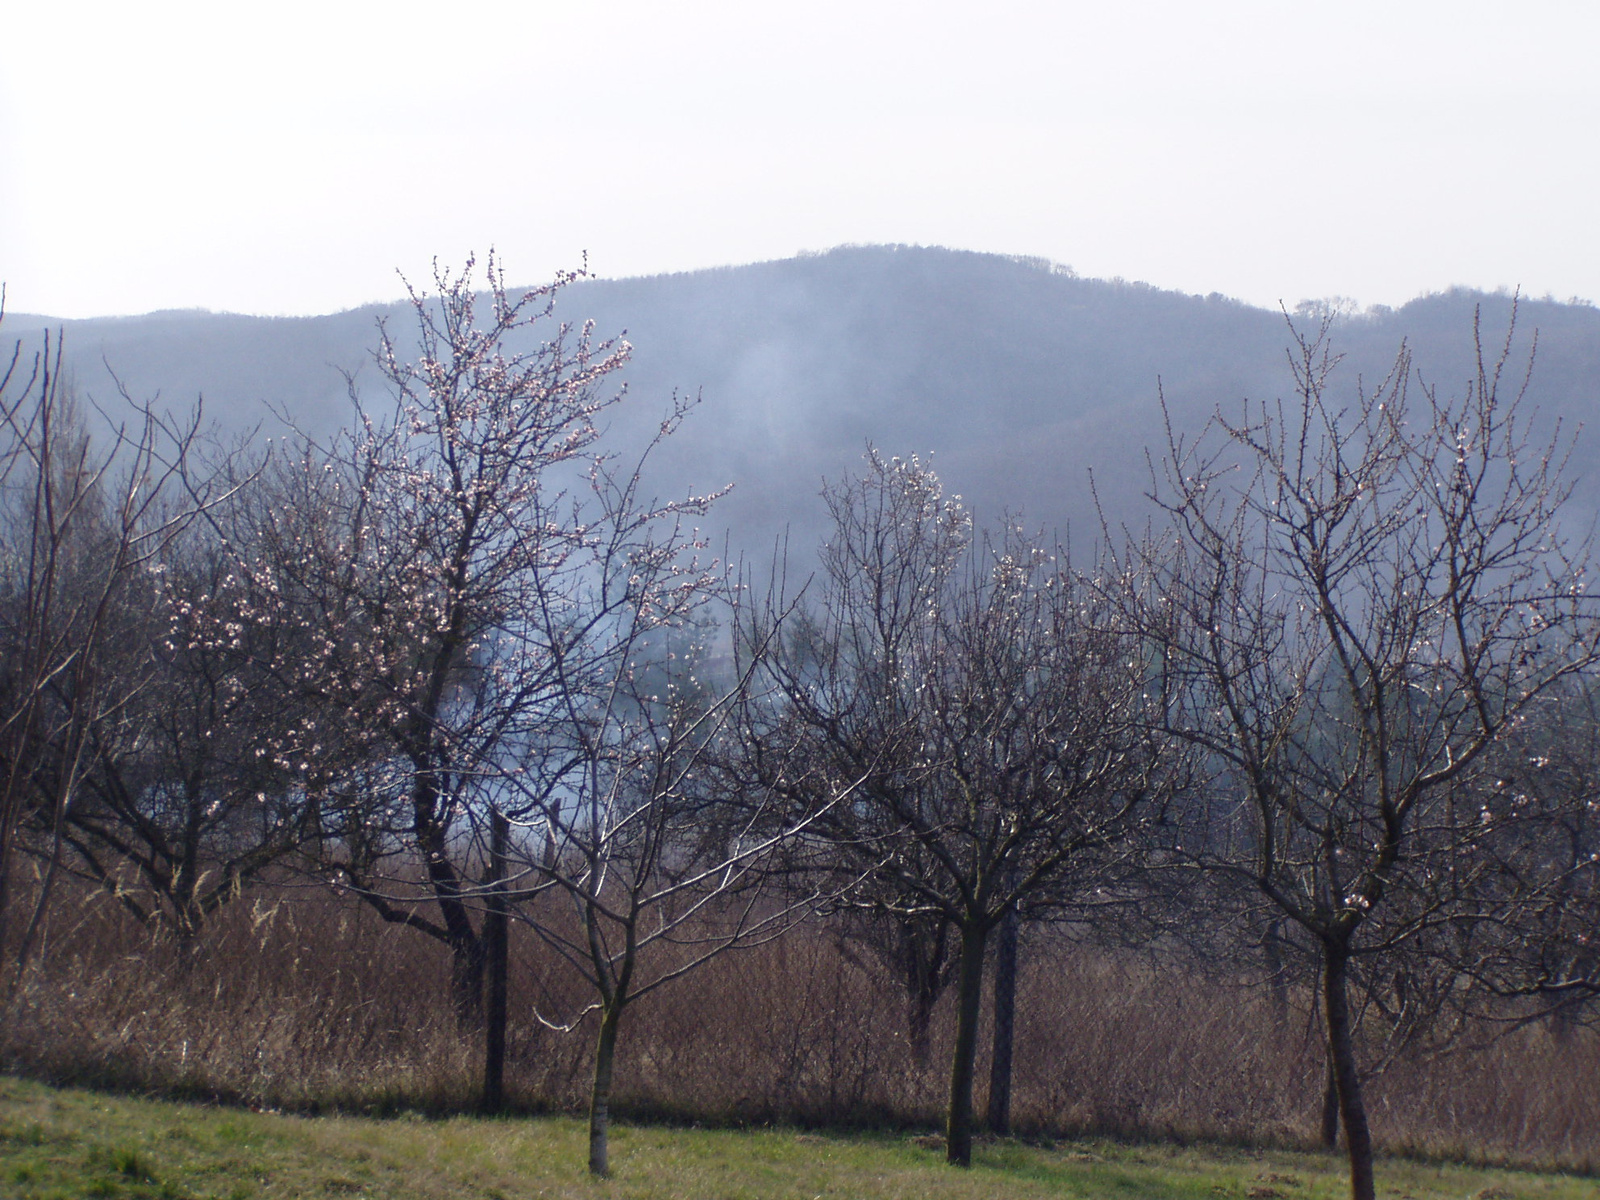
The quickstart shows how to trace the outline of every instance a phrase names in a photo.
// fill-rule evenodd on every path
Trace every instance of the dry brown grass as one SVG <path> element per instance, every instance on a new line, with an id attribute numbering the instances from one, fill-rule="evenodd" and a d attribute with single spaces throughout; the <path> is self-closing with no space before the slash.
<path id="1" fill-rule="evenodd" d="M 471 1110 L 476 1100 L 480 1052 L 475 1038 L 459 1033 L 450 1014 L 444 949 L 412 931 L 384 924 L 357 903 L 321 891 L 246 898 L 221 917 L 190 956 L 138 930 L 101 897 L 59 907 L 42 966 L 18 988 L 0 1033 L 5 1068 L 58 1082 L 207 1097 L 271 1108 L 371 1112 Z M 1020 1131 L 1305 1146 L 1315 1141 L 1323 1078 L 1320 1048 L 1303 1012 L 1277 1018 L 1262 994 L 1140 956 L 1082 949 L 1046 934 L 1034 938 L 1020 992 L 1015 1114 Z M 932 1127 L 943 1098 L 951 1014 L 938 1012 L 930 1064 L 919 1068 L 910 1052 L 895 984 L 841 953 L 825 928 L 803 928 L 785 941 L 725 957 L 629 1011 L 618 1061 L 618 1110 L 684 1121 Z M 1557 1034 L 1539 1026 L 1435 1061 L 1401 1062 L 1370 1085 L 1373 1122 L 1381 1144 L 1407 1153 L 1594 1170 L 1600 1162 L 1600 1040 L 1591 1029 Z M 586 1000 L 581 984 L 520 928 L 514 940 L 508 1090 L 512 1106 L 526 1111 L 580 1107 L 586 1095 L 591 1025 L 563 1034 L 544 1027 L 532 1015 L 571 1016 Z"/>

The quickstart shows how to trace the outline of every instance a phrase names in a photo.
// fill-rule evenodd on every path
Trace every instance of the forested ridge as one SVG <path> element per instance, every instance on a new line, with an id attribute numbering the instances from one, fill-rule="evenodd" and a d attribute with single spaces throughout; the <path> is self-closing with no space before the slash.
<path id="1" fill-rule="evenodd" d="M 853 470 L 868 439 L 895 454 L 921 454 L 983 518 L 1018 509 L 1042 528 L 1082 538 L 1097 528 L 1088 471 L 1115 515 L 1140 513 L 1149 475 L 1143 451 L 1160 429 L 1158 388 L 1183 423 L 1200 423 L 1218 407 L 1283 391 L 1287 332 L 1282 312 L 1116 280 L 1085 279 L 1044 261 L 917 247 L 854 247 L 796 259 L 652 278 L 578 281 L 559 302 L 561 316 L 634 344 L 624 372 L 633 398 L 609 420 L 634 445 L 654 427 L 674 391 L 702 399 L 689 436 L 672 440 L 657 457 L 651 482 L 664 495 L 736 486 L 718 508 L 717 528 L 732 526 L 736 549 L 764 554 L 786 528 L 797 547 L 815 544 L 825 527 L 819 481 Z M 327 433 L 351 418 L 344 371 L 377 388 L 371 361 L 375 321 L 387 314 L 404 333 L 405 306 L 374 306 L 313 318 L 266 318 L 194 312 L 62 322 L 12 313 L 11 334 L 63 325 L 69 366 L 81 393 L 105 400 L 117 395 L 109 368 L 135 398 L 154 397 L 182 412 L 203 396 L 208 417 L 227 428 L 282 432 L 275 412 L 314 432 Z M 1398 309 L 1352 313 L 1339 332 L 1344 384 L 1384 375 L 1402 339 L 1409 343 L 1420 375 L 1449 387 L 1472 372 L 1471 314 L 1481 303 L 1489 327 L 1504 328 L 1512 298 L 1462 290 L 1420 298 Z M 1521 324 L 1541 340 L 1533 399 L 1545 417 L 1558 416 L 1574 429 L 1599 425 L 1600 315 L 1592 306 L 1523 298 Z M 1585 513 L 1600 509 L 1600 486 L 1575 471 Z"/>
<path id="2" fill-rule="evenodd" d="M 6 317 L 17 346 L 0 386 L 0 637 L 0 910 L 7 1060 L 16 1070 L 294 1105 L 587 1106 L 591 1172 L 606 1175 L 612 1107 L 731 1119 L 922 1121 L 940 1107 L 949 1161 L 964 1166 L 983 1127 L 1343 1142 L 1356 1200 L 1371 1200 L 1375 1149 L 1403 1145 L 1593 1168 L 1600 1121 L 1586 1092 L 1600 982 L 1600 724 L 1594 716 L 1600 621 L 1587 536 L 1594 509 L 1580 426 L 1600 374 L 1600 319 L 1590 307 L 1453 293 L 1365 314 L 1329 301 L 1281 313 L 1076 276 L 1045 263 L 913 248 L 864 248 L 691 276 L 511 287 L 493 258 L 416 282 L 405 306 L 288 321 L 190 314 L 56 325 Z M 1465 1112 L 1438 1099 L 1473 1078 L 1480 1098 Z"/>

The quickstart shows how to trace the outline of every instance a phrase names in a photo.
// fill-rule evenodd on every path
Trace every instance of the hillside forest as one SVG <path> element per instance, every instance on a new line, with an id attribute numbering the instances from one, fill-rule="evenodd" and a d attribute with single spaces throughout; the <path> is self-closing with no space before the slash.
<path id="1" fill-rule="evenodd" d="M 437 272 L 399 308 L 292 323 L 186 314 L 68 325 L 6 317 L 16 345 L 0 369 L 0 1056 L 7 1071 L 299 1111 L 587 1111 L 590 1171 L 607 1174 L 612 1114 L 691 1121 L 942 1126 L 946 1157 L 965 1166 L 978 1136 L 1077 1132 L 1343 1147 L 1355 1200 L 1373 1200 L 1382 1149 L 1593 1170 L 1599 1159 L 1600 617 L 1587 536 L 1596 509 L 1575 424 L 1593 398 L 1600 325 L 1583 306 L 1454 295 L 1366 314 L 1332 301 L 1283 313 L 1081 279 L 1047 263 L 866 247 L 704 276 L 511 288 L 495 260 Z M 190 374 L 210 371 L 220 395 L 190 406 Z M 607 316 L 631 303 L 643 317 L 625 340 Z"/>

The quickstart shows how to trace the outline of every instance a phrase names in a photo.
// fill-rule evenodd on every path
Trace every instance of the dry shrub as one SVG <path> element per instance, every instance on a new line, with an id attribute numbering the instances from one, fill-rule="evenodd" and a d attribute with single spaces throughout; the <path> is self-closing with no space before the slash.
<path id="1" fill-rule="evenodd" d="M 457 1027 L 451 1010 L 446 949 L 414 931 L 387 924 L 353 898 L 280 888 L 244 898 L 222 914 L 193 948 L 149 935 L 99 894 L 59 906 L 40 966 L 15 990 L 0 1036 L 6 1068 L 54 1080 L 298 1109 L 462 1111 L 476 1105 L 482 1039 Z M 1078 947 L 1050 930 L 1038 930 L 1027 943 L 1020 987 L 1014 1113 L 1019 1130 L 1305 1145 L 1315 1142 L 1324 1076 L 1322 1049 L 1303 994 L 1278 1013 L 1263 992 L 1146 955 Z M 778 942 L 725 955 L 628 1010 L 619 1051 L 616 1104 L 621 1112 L 680 1120 L 930 1126 L 941 1114 L 953 1022 L 949 996 L 935 1013 L 932 1055 L 923 1066 L 911 1054 L 898 987 L 813 924 Z M 1400 1062 L 1369 1084 L 1375 1133 L 1389 1148 L 1439 1155 L 1592 1169 L 1600 1160 L 1600 1039 L 1589 1029 L 1552 1030 L 1539 1025 L 1437 1058 Z M 536 1018 L 571 1019 L 591 1000 L 584 984 L 521 925 L 513 933 L 507 1080 L 509 1102 L 520 1111 L 579 1108 L 587 1099 L 594 1021 L 558 1033 Z"/>
<path id="2" fill-rule="evenodd" d="M 1017 1121 L 1021 1127 L 1250 1142 L 1305 1142 L 1314 1137 L 1322 1080 L 1322 1055 L 1315 1031 L 1302 1016 L 1274 1017 L 1264 997 L 1251 990 L 1219 984 L 1196 972 L 1159 966 L 1148 957 L 1045 944 L 1036 948 L 1019 988 L 1019 1049 L 1015 1087 Z"/>
<path id="3" fill-rule="evenodd" d="M 110 905 L 89 897 L 78 920 L 64 923 L 47 948 L 43 967 L 30 972 L 14 997 L 0 1048 L 9 1067 L 59 1081 L 171 1091 L 273 1106 L 383 1106 L 391 1102 L 454 1107 L 470 1096 L 477 1067 L 450 1026 L 444 953 L 425 940 L 375 921 L 355 907 L 319 895 L 302 899 L 280 896 L 238 902 L 217 919 L 197 944 L 187 947 L 139 928 Z"/>
<path id="4" fill-rule="evenodd" d="M 1372 1087 L 1374 1123 L 1391 1147 L 1413 1153 L 1474 1162 L 1548 1164 L 1592 1174 L 1600 1165 L 1600 1033 L 1593 1028 L 1567 1029 L 1543 1020 L 1483 1044 L 1462 1046 L 1445 1056 L 1419 1062 L 1403 1062 L 1379 1078 Z"/>
<path id="5" fill-rule="evenodd" d="M 625 1025 L 618 1089 L 634 1107 L 682 1107 L 680 1097 L 693 1097 L 695 1114 L 726 1120 L 820 1123 L 925 1124 L 935 1119 L 942 1101 L 937 1076 L 915 1067 L 898 1005 L 887 980 L 873 977 L 843 953 L 825 929 L 809 925 L 775 943 L 727 955 L 640 1006 Z"/>

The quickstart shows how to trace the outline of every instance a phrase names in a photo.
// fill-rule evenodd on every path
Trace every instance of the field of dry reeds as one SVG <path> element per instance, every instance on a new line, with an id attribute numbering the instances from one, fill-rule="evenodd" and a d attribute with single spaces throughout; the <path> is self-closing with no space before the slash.
<path id="1" fill-rule="evenodd" d="M 264 890 L 235 903 L 186 951 L 141 929 L 101 892 L 59 899 L 31 970 L 11 989 L 0 1034 L 4 1070 L 51 1081 L 306 1111 L 471 1111 L 477 1102 L 482 1038 L 458 1028 L 451 1008 L 446 951 L 417 932 L 384 923 L 356 900 L 322 891 Z M 1019 988 L 1014 1124 L 1020 1134 L 1091 1134 L 1309 1147 L 1318 1137 L 1325 1075 L 1317 1026 L 1296 992 L 1281 1010 L 1264 990 L 1172 957 L 1083 946 L 1047 926 L 1028 931 Z M 683 1122 L 935 1128 L 944 1098 L 951 1020 L 948 997 L 935 1015 L 931 1054 L 920 1064 L 909 1043 L 900 988 L 819 922 L 771 944 L 724 956 L 630 1010 L 618 1054 L 618 1111 Z M 1379 1145 L 1424 1155 L 1595 1171 L 1600 1165 L 1600 1038 L 1592 1028 L 1535 1023 L 1496 1038 L 1468 1036 L 1447 1054 L 1398 1060 L 1368 1084 Z M 560 1030 L 586 1003 L 585 987 L 523 927 L 512 930 L 507 1098 L 516 1111 L 580 1109 L 586 1097 L 594 1019 Z"/>

